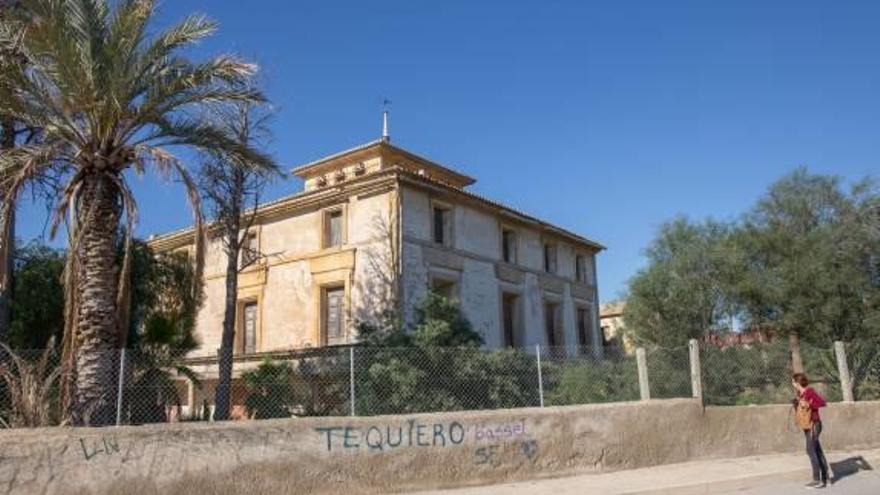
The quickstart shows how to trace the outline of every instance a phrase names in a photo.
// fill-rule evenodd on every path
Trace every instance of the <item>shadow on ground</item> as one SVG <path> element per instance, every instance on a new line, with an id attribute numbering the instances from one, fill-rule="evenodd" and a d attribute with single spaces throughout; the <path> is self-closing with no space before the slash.
<path id="1" fill-rule="evenodd" d="M 867 470 L 873 470 L 873 468 L 861 455 L 856 457 L 851 457 L 841 461 L 831 463 L 831 467 L 834 474 L 833 481 L 836 482 L 848 476 L 854 475 L 860 471 Z"/>

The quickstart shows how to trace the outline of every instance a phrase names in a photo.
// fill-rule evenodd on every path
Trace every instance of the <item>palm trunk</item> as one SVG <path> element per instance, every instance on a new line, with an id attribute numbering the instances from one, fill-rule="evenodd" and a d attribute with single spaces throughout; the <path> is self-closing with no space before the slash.
<path id="1" fill-rule="evenodd" d="M 231 385 L 235 336 L 235 327 L 237 303 L 238 263 L 239 244 L 240 211 L 233 211 L 227 220 L 229 224 L 226 234 L 226 244 L 227 264 L 225 282 L 225 303 L 221 346 L 218 357 L 219 365 L 219 371 L 218 383 L 215 393 L 215 402 L 214 421 L 229 419 L 231 396 Z"/>
<path id="2" fill-rule="evenodd" d="M 804 373 L 804 367 L 801 352 L 799 335 L 795 332 L 791 332 L 789 335 L 789 345 L 791 357 L 792 373 Z"/>
<path id="3" fill-rule="evenodd" d="M 75 289 L 78 305 L 76 316 L 76 387 L 74 401 L 74 420 L 80 424 L 103 425 L 112 423 L 115 416 L 115 405 L 118 351 L 117 295 L 118 284 L 117 248 L 119 223 L 121 212 L 120 195 L 115 184 L 105 176 L 90 173 L 83 181 L 80 210 L 77 212 L 81 238 L 75 248 L 78 259 L 77 285 Z"/>
<path id="4" fill-rule="evenodd" d="M 0 342 L 7 342 L 12 315 L 11 310 L 11 302 L 13 286 L 14 254 L 15 246 L 15 209 L 12 205 L 7 213 L 0 208 L 0 215 L 8 215 L 12 218 L 7 238 L 2 238 L 4 233 L 0 232 L 0 243 L 6 243 L 5 259 L 0 259 Z M 5 117 L 0 124 L 0 147 L 3 151 L 13 149 L 15 145 L 15 125 L 12 119 Z M 4 200 L 4 193 L 0 190 L 0 201 Z"/>

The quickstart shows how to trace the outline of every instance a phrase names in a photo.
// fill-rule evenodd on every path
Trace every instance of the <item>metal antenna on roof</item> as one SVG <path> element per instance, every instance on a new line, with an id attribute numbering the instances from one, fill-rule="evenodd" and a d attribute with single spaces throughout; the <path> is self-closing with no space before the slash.
<path id="1" fill-rule="evenodd" d="M 382 137 L 382 141 L 390 142 L 389 125 L 388 116 L 389 118 L 389 110 L 391 103 L 390 99 L 385 98 L 383 101 L 383 120 Z"/>

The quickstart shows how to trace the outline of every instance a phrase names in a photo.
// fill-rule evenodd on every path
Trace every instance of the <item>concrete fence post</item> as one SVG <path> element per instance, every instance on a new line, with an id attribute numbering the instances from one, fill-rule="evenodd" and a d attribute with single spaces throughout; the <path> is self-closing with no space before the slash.
<path id="1" fill-rule="evenodd" d="M 693 398 L 700 399 L 702 402 L 703 395 L 701 373 L 700 350 L 699 342 L 695 339 L 689 339 L 689 355 L 691 379 L 692 393 Z"/>
<path id="2" fill-rule="evenodd" d="M 544 401 L 543 380 L 542 376 L 541 355 L 541 347 L 538 343 L 536 346 L 536 356 L 537 370 L 538 386 L 540 407 L 543 408 L 544 406 Z"/>
<path id="3" fill-rule="evenodd" d="M 354 347 L 349 347 L 350 367 L 350 415 L 355 417 L 356 413 L 356 406 L 355 383 L 355 358 Z"/>
<path id="4" fill-rule="evenodd" d="M 834 341 L 834 347 L 842 392 L 844 402 L 854 402 L 853 387 L 846 357 L 845 346 L 843 342 L 839 341 Z"/>
<path id="5" fill-rule="evenodd" d="M 120 348 L 119 368 L 116 406 L 116 426 L 121 426 L 122 410 L 124 383 L 125 364 L 126 356 L 126 348 Z"/>
<path id="6" fill-rule="evenodd" d="M 638 347 L 636 351 L 640 397 L 644 401 L 650 400 L 650 390 L 645 348 Z"/>

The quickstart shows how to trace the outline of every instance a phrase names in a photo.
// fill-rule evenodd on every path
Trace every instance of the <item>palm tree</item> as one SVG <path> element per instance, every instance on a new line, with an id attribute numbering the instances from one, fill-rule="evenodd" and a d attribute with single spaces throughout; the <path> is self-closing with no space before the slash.
<path id="1" fill-rule="evenodd" d="M 137 219 L 137 205 L 127 183 L 127 174 L 152 168 L 166 178 L 177 177 L 185 186 L 195 214 L 194 242 L 197 273 L 201 274 L 203 238 L 199 196 L 185 165 L 172 152 L 179 147 L 224 150 L 254 168 L 275 169 L 275 163 L 268 155 L 230 139 L 200 115 L 210 106 L 235 102 L 263 102 L 263 96 L 245 83 L 257 68 L 232 56 L 220 56 L 204 62 L 191 62 L 180 53 L 182 49 L 216 32 L 216 23 L 202 16 L 190 16 L 181 23 L 152 37 L 146 33 L 156 10 L 154 0 L 122 0 L 112 9 L 107 0 L 32 0 L 25 3 L 21 20 L 0 20 L 0 47 L 15 47 L 29 62 L 27 68 L 7 67 L 0 74 L 0 85 L 14 90 L 0 96 L 0 113 L 42 130 L 42 142 L 16 148 L 0 156 L 0 171 L 7 195 L 3 203 L 9 206 L 30 178 L 53 168 L 63 174 L 64 186 L 54 206 L 52 233 L 65 223 L 70 245 L 65 277 L 66 321 L 62 352 L 67 376 L 75 372 L 75 384 L 65 401 L 69 401 L 74 423 L 105 424 L 113 419 L 116 349 L 124 345 L 128 319 L 131 235 Z M 117 257 L 117 243 L 125 246 L 123 257 Z M 9 231 L 8 221 L 1 231 Z"/>

